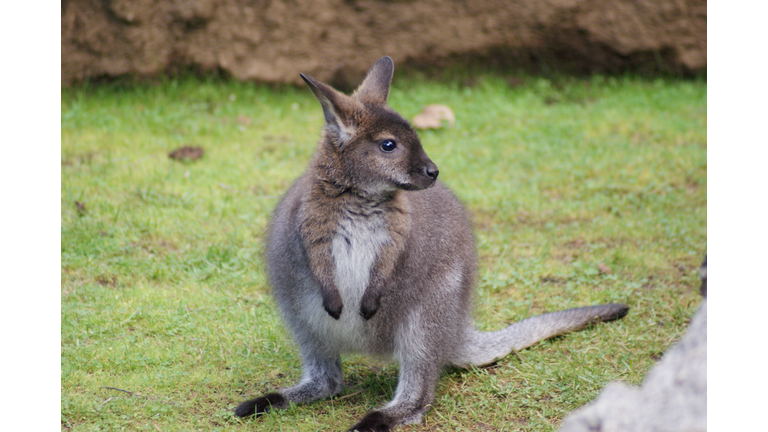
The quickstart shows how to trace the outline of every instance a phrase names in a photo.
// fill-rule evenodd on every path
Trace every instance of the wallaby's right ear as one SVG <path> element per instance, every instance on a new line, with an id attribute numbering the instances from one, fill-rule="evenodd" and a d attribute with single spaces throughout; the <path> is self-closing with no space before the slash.
<path id="1" fill-rule="evenodd" d="M 385 104 L 387 100 L 394 71 L 394 65 L 393 61 L 390 57 L 386 56 L 380 59 L 375 63 L 367 74 L 364 80 L 352 96 L 364 103 L 379 104 Z"/>
<path id="2" fill-rule="evenodd" d="M 342 143 L 348 141 L 354 135 L 356 128 L 351 118 L 354 103 L 349 97 L 308 75 L 300 74 L 322 106 L 323 111 L 327 126 L 328 126 L 337 133 Z"/>

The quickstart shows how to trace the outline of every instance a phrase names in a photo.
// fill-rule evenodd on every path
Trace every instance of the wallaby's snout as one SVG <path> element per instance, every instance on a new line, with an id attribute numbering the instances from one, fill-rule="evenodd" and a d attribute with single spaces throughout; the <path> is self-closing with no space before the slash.
<path id="1" fill-rule="evenodd" d="M 423 168 L 423 174 L 431 178 L 432 180 L 436 180 L 439 174 L 439 170 L 437 166 L 430 160 Z"/>
<path id="2" fill-rule="evenodd" d="M 411 184 L 413 188 L 405 188 L 412 190 L 420 190 L 430 188 L 434 185 L 439 174 L 439 169 L 425 154 L 419 171 L 417 171 L 418 175 L 414 176 L 414 178 Z"/>
<path id="3" fill-rule="evenodd" d="M 436 182 L 439 173 L 439 169 L 431 160 L 422 149 L 418 146 L 418 151 L 417 156 L 413 157 L 411 164 L 409 178 L 407 182 L 398 184 L 401 189 L 414 191 L 426 189 L 432 187 Z"/>

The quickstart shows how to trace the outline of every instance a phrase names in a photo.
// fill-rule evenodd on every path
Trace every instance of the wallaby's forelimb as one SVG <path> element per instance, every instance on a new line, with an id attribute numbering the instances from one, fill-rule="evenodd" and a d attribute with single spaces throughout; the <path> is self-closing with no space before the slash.
<path id="1" fill-rule="evenodd" d="M 337 320 L 339 319 L 343 309 L 343 303 L 339 292 L 333 279 L 333 275 L 328 272 L 323 270 L 329 267 L 320 266 L 316 267 L 315 276 L 318 282 L 323 303 L 323 307 L 330 316 Z"/>
<path id="2" fill-rule="evenodd" d="M 388 244 L 383 247 L 378 258 L 372 267 L 369 285 L 367 286 L 362 298 L 360 308 L 360 314 L 364 319 L 368 320 L 372 318 L 379 308 L 381 299 L 385 286 L 391 275 L 395 266 L 395 260 L 399 252 L 396 245 L 392 244 Z"/>
<path id="3" fill-rule="evenodd" d="M 319 286 L 324 309 L 334 319 L 338 320 L 342 312 L 343 304 L 340 294 L 334 280 L 334 264 L 331 251 L 333 236 L 335 229 L 332 218 L 318 221 L 304 215 L 299 230 L 303 242 L 312 273 Z"/>
<path id="4" fill-rule="evenodd" d="M 387 230 L 390 235 L 390 240 L 382 246 L 371 270 L 370 280 L 361 300 L 360 315 L 367 320 L 371 319 L 378 309 L 387 283 L 391 280 L 398 259 L 403 252 L 406 236 L 409 232 L 408 215 L 410 209 L 403 199 L 397 197 L 382 204 L 383 210 L 389 214 Z"/>

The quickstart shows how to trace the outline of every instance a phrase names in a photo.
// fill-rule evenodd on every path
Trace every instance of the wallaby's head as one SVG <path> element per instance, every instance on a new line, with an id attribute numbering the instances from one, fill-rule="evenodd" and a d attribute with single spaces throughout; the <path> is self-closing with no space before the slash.
<path id="1" fill-rule="evenodd" d="M 424 152 L 417 134 L 406 120 L 386 105 L 395 64 L 390 57 L 384 57 L 375 63 L 360 86 L 352 95 L 348 96 L 306 74 L 300 74 L 321 104 L 326 123 L 318 150 L 316 165 L 326 180 L 337 186 L 367 195 L 378 195 L 399 189 L 419 190 L 431 187 L 435 182 L 439 172 L 437 167 Z"/>

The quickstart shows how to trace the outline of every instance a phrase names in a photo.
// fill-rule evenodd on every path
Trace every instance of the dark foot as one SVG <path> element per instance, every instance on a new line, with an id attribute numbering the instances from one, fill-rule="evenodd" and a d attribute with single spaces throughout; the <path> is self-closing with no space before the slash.
<path id="1" fill-rule="evenodd" d="M 358 432 L 389 432 L 393 425 L 394 419 L 379 411 L 374 411 L 369 413 L 360 421 L 349 429 L 349 432 L 357 431 Z"/>
<path id="2" fill-rule="evenodd" d="M 286 402 L 285 398 L 281 395 L 277 393 L 270 393 L 265 396 L 249 400 L 242 403 L 236 408 L 234 412 L 235 416 L 243 418 L 256 415 L 257 416 L 265 413 L 269 411 L 273 408 L 281 408 Z"/>

